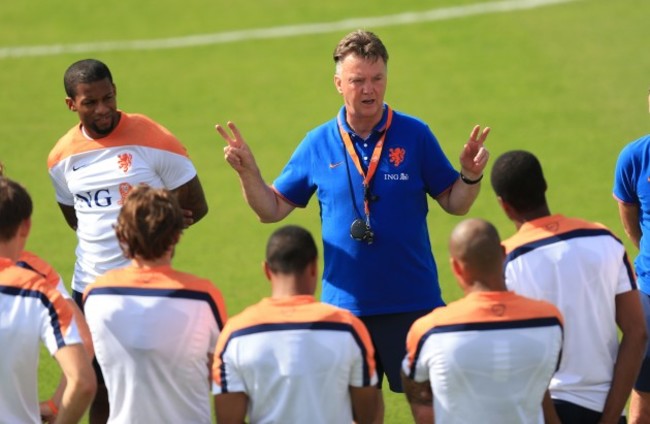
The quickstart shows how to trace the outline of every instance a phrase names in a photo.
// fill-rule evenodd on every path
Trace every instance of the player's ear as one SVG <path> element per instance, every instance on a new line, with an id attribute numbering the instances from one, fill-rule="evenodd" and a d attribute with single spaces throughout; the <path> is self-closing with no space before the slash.
<path id="1" fill-rule="evenodd" d="M 514 213 L 514 211 L 510 204 L 506 201 L 500 196 L 497 196 L 497 200 L 500 206 L 506 215 L 509 219 L 513 219 Z"/>
<path id="2" fill-rule="evenodd" d="M 74 112 L 78 111 L 77 110 L 73 99 L 69 97 L 66 97 L 65 102 L 68 109 Z"/>
<path id="3" fill-rule="evenodd" d="M 30 232 L 32 223 L 31 218 L 26 218 L 28 219 L 23 220 L 20 225 L 19 228 L 18 233 L 21 237 L 26 238 L 27 238 Z"/>
<path id="4" fill-rule="evenodd" d="M 336 74 L 334 76 L 334 84 L 339 94 L 342 94 L 342 89 L 341 84 L 342 86 L 342 81 L 340 75 Z"/>
<path id="5" fill-rule="evenodd" d="M 452 272 L 457 279 L 461 279 L 463 274 L 463 269 L 462 265 L 458 260 L 453 257 L 450 258 L 450 263 L 452 271 Z"/>
<path id="6" fill-rule="evenodd" d="M 269 264 L 265 261 L 262 262 L 262 267 L 264 274 L 269 281 L 271 281 L 271 270 Z"/>
<path id="7" fill-rule="evenodd" d="M 317 276 L 318 274 L 318 260 L 316 257 L 308 266 L 310 276 Z"/>

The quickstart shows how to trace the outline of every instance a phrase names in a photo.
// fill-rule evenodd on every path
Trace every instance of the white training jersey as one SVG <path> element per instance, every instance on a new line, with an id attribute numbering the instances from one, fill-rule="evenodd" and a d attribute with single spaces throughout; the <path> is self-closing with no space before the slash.
<path id="1" fill-rule="evenodd" d="M 0 423 L 40 423 L 39 403 L 37 377 L 40 348 L 39 340 L 43 342 L 51 355 L 67 345 L 81 343 L 71 307 L 65 299 L 38 274 L 30 270 L 16 266 L 8 258 L 0 258 Z"/>
<path id="2" fill-rule="evenodd" d="M 551 304 L 522 297 L 510 292 L 475 292 L 445 307 L 441 307 L 416 321 L 411 328 L 407 337 L 407 353 L 402 364 L 404 375 L 417 382 L 429 381 L 432 389 L 435 420 L 437 424 L 465 424 L 488 423 L 527 424 L 543 423 L 542 400 L 550 380 L 557 366 L 562 346 L 562 318 L 560 312 Z"/>
<path id="3" fill-rule="evenodd" d="M 219 338 L 215 353 L 213 369 L 213 394 L 244 392 L 248 397 L 248 419 L 251 424 L 278 423 L 343 424 L 352 422 L 352 409 L 349 388 L 371 386 L 377 383 L 372 343 L 364 324 L 348 311 L 316 301 L 313 296 L 302 295 L 283 299 L 265 299 L 230 319 Z"/>
<path id="4" fill-rule="evenodd" d="M 109 271 L 88 287 L 84 294 L 84 308 L 87 322 L 91 332 L 97 360 L 102 370 L 108 393 L 110 408 L 109 424 L 151 423 L 211 423 L 210 361 L 218 335 L 226 320 L 225 304 L 219 291 L 210 281 L 163 266 L 150 269 L 140 269 L 132 266 L 122 269 Z"/>
<path id="5" fill-rule="evenodd" d="M 615 301 L 616 295 L 636 289 L 634 272 L 621 241 L 602 225 L 558 215 L 552 215 L 524 223 L 516 234 L 503 242 L 506 249 L 505 275 L 507 287 L 524 296 L 547 301 L 557 306 L 564 316 L 565 324 L 565 341 L 561 363 L 550 384 L 551 396 L 596 411 L 602 411 L 611 385 L 619 344 Z"/>
<path id="6" fill-rule="evenodd" d="M 87 285 L 108 270 L 126 266 L 129 262 L 120 248 L 113 228 L 124 200 L 131 188 L 142 183 L 158 188 L 176 189 L 196 176 L 196 170 L 180 142 L 166 129 L 145 116 L 121 112 L 121 118 L 117 126 L 107 137 L 97 140 L 88 140 L 78 124 L 58 141 L 48 157 L 49 174 L 55 189 L 57 202 L 74 207 L 78 221 L 77 234 L 76 262 L 71 289 L 81 293 Z"/>

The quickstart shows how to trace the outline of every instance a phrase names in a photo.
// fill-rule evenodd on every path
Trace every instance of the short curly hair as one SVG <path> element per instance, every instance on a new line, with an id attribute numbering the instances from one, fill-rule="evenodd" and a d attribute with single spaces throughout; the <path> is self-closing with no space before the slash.
<path id="1" fill-rule="evenodd" d="M 132 189 L 127 196 L 119 215 L 115 229 L 121 247 L 126 257 L 131 258 L 138 257 L 147 260 L 153 260 L 161 258 L 165 253 L 177 243 L 184 227 L 183 212 L 175 195 L 167 189 L 156 189 L 147 185 L 141 184 Z"/>

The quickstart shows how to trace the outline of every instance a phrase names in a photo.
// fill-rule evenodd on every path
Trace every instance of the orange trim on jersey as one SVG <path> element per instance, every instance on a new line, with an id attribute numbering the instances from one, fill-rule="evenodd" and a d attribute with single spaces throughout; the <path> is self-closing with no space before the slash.
<path id="1" fill-rule="evenodd" d="M 71 307 L 65 299 L 61 295 L 56 288 L 51 286 L 42 276 L 35 272 L 28 269 L 17 266 L 10 260 L 6 258 L 0 258 L 0 286 L 9 287 L 41 294 L 52 305 L 61 329 L 63 335 L 67 334 L 73 318 L 73 311 Z"/>
<path id="2" fill-rule="evenodd" d="M 166 128 L 144 115 L 138 114 L 131 114 L 120 111 L 121 117 L 117 127 L 106 137 L 96 140 L 89 140 L 82 134 L 80 123 L 68 131 L 56 144 L 48 156 L 48 170 L 61 161 L 71 156 L 90 151 L 108 148 L 134 145 L 169 151 L 173 153 L 188 157 L 187 151 L 178 139 Z"/>
<path id="3" fill-rule="evenodd" d="M 576 230 L 587 229 L 593 229 L 604 230 L 611 233 L 609 229 L 603 225 L 575 218 L 568 218 L 560 214 L 556 214 L 526 222 L 519 228 L 518 232 L 511 237 L 503 241 L 502 243 L 506 249 L 506 255 L 519 246 Z"/>
<path id="4" fill-rule="evenodd" d="M 90 292 L 95 289 L 114 287 L 134 288 L 145 289 L 187 290 L 208 294 L 216 305 L 221 323 L 225 323 L 227 318 L 226 306 L 222 294 L 209 280 L 201 278 L 191 274 L 175 270 L 168 265 L 147 269 L 143 269 L 133 266 L 109 271 L 101 276 L 94 282 L 88 285 L 84 291 L 83 296 L 83 302 L 85 302 Z"/>
<path id="5" fill-rule="evenodd" d="M 222 364 L 221 359 L 222 353 L 232 334 L 240 330 L 264 324 L 278 324 L 325 323 L 330 322 L 350 325 L 364 346 L 366 355 L 364 359 L 369 368 L 369 376 L 375 375 L 374 348 L 369 334 L 364 324 L 350 312 L 325 303 L 317 302 L 313 296 L 307 295 L 297 295 L 289 298 L 279 299 L 266 298 L 258 303 L 247 308 L 239 314 L 230 318 L 219 338 L 215 350 L 213 366 L 213 377 L 216 383 L 221 384 L 221 375 L 220 368 Z"/>
<path id="6" fill-rule="evenodd" d="M 563 326 L 563 317 L 557 307 L 546 301 L 535 300 L 520 296 L 510 291 L 501 291 L 499 292 L 474 292 L 459 300 L 451 303 L 447 306 L 437 308 L 427 315 L 417 320 L 412 326 L 407 336 L 406 344 L 410 363 L 412 364 L 420 341 L 433 327 L 462 324 L 499 322 L 522 321 L 543 318 L 555 318 Z"/>
<path id="7" fill-rule="evenodd" d="M 43 277 L 49 286 L 56 289 L 60 280 L 60 276 L 56 270 L 51 265 L 41 258 L 32 252 L 27 251 L 23 251 L 18 260 L 23 262 L 32 268 L 32 269 Z"/>

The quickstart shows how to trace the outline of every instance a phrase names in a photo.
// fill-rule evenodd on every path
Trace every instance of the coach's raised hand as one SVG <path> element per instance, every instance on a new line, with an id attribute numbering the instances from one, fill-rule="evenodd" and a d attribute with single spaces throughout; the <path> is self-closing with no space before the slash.
<path id="1" fill-rule="evenodd" d="M 238 174 L 245 200 L 256 214 L 261 222 L 277 222 L 287 216 L 294 208 L 292 204 L 277 195 L 273 188 L 264 181 L 251 150 L 244 140 L 235 124 L 229 121 L 227 125 L 229 132 L 219 124 L 215 125 L 216 130 L 227 143 L 224 149 L 224 158 Z"/>
<path id="2" fill-rule="evenodd" d="M 472 180 L 480 178 L 488 162 L 489 154 L 488 150 L 484 147 L 484 143 L 490 132 L 490 127 L 486 127 L 481 131 L 480 125 L 475 125 L 472 130 L 469 138 L 467 142 L 464 146 L 460 156 L 461 171 L 465 176 Z"/>
<path id="3" fill-rule="evenodd" d="M 226 161 L 230 164 L 233 169 L 239 173 L 246 172 L 259 172 L 258 168 L 251 150 L 244 140 L 241 134 L 236 126 L 233 122 L 229 121 L 226 126 L 230 129 L 230 133 L 222 126 L 216 123 L 215 128 L 227 144 L 224 148 L 224 156 Z"/>

